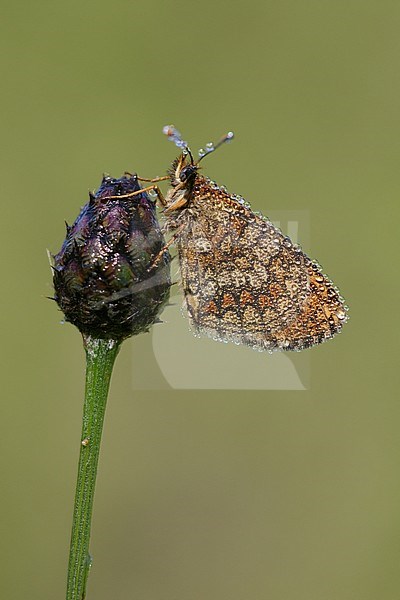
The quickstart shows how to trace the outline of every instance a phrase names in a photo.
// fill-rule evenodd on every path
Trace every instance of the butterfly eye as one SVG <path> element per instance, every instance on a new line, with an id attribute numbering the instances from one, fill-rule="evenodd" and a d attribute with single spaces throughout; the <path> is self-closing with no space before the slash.
<path id="1" fill-rule="evenodd" d="M 195 176 L 197 172 L 197 168 L 196 167 L 192 165 L 188 165 L 183 169 L 182 170 L 179 177 L 181 182 L 185 182 L 186 181 L 190 178 Z"/>

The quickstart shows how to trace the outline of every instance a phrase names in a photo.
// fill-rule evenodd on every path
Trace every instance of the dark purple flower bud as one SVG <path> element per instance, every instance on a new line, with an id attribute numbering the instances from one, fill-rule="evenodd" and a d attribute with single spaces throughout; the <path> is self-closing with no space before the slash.
<path id="1" fill-rule="evenodd" d="M 84 206 L 74 224 L 67 227 L 67 235 L 60 252 L 54 256 L 54 277 L 55 299 L 68 321 L 77 326 L 82 333 L 93 337 L 122 339 L 148 330 L 158 317 L 169 297 L 170 284 L 170 257 L 156 217 L 155 203 L 145 192 L 125 197 L 141 189 L 137 177 L 133 175 L 115 179 L 105 176 L 97 193 L 90 195 L 89 203 Z"/>

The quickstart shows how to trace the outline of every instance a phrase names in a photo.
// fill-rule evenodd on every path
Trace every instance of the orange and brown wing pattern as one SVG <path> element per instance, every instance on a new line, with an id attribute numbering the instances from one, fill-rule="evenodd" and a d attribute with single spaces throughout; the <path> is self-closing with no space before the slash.
<path id="1" fill-rule="evenodd" d="M 196 181 L 191 204 L 183 218 L 184 226 L 177 239 L 184 295 L 190 322 L 194 333 L 207 335 L 217 340 L 245 344 L 260 350 L 299 350 L 321 342 L 337 333 L 347 318 L 346 309 L 338 291 L 315 263 L 266 219 L 253 213 L 243 201 L 199 176 Z"/>

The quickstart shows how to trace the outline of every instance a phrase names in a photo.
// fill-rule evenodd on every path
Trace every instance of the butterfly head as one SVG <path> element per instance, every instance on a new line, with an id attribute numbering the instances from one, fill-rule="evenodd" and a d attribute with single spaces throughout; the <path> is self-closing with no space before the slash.
<path id="1" fill-rule="evenodd" d="M 192 187 L 195 181 L 199 169 L 198 165 L 194 161 L 192 155 L 185 150 L 172 164 L 171 168 L 168 172 L 171 179 L 171 184 L 175 189 L 178 185 L 181 188 Z"/>
<path id="2" fill-rule="evenodd" d="M 200 149 L 198 153 L 199 157 L 197 161 L 194 160 L 192 153 L 186 141 L 183 140 L 181 135 L 177 129 L 172 125 L 163 127 L 163 131 L 169 140 L 174 142 L 176 146 L 182 150 L 182 154 L 174 161 L 169 172 L 172 187 L 167 195 L 167 205 L 166 213 L 171 212 L 188 206 L 192 198 L 194 185 L 200 168 L 200 163 L 203 158 L 214 151 L 224 143 L 231 140 L 235 135 L 231 131 L 221 138 L 217 144 L 210 142 L 206 145 L 205 149 Z"/>

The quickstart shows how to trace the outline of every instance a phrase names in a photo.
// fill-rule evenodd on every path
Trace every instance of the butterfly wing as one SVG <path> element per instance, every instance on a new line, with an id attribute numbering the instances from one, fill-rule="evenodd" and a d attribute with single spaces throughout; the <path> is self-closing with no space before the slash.
<path id="1" fill-rule="evenodd" d="M 234 197 L 200 177 L 196 185 L 191 206 L 185 213 L 185 225 L 177 240 L 185 301 L 192 330 L 195 334 L 206 335 L 220 341 L 231 341 L 261 350 L 300 350 L 328 339 L 337 333 L 347 318 L 346 310 L 339 293 L 332 283 L 321 271 L 320 267 L 286 237 L 269 221 L 254 213 Z"/>

